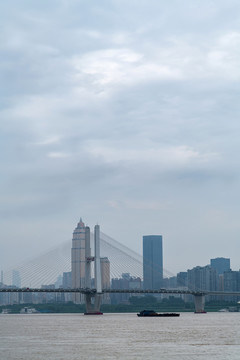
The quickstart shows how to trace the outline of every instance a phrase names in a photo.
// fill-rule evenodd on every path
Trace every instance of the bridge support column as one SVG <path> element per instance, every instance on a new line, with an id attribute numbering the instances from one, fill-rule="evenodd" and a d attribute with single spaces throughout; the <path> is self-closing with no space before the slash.
<path id="1" fill-rule="evenodd" d="M 205 295 L 201 295 L 203 294 L 199 295 L 194 295 L 195 311 L 195 313 L 205 313 L 204 307 L 205 303 Z"/>
<path id="2" fill-rule="evenodd" d="M 101 294 L 85 294 L 85 298 L 86 310 L 85 315 L 102 315 L 102 312 L 100 312 L 101 300 Z M 92 297 L 94 300 L 94 302 L 92 302 Z"/>
<path id="3" fill-rule="evenodd" d="M 101 293 L 102 291 L 102 282 L 101 269 L 100 250 L 100 229 L 99 225 L 95 225 L 94 231 L 95 249 L 94 265 L 95 275 L 95 286 L 97 293 Z"/>

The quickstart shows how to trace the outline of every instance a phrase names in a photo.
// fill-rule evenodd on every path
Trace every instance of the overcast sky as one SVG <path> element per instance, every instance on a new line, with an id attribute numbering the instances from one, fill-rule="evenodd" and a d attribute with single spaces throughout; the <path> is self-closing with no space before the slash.
<path id="1" fill-rule="evenodd" d="M 92 228 L 98 222 L 102 231 L 137 252 L 142 253 L 142 235 L 163 234 L 164 268 L 173 273 L 184 271 L 197 265 L 206 265 L 213 257 L 230 257 L 233 270 L 239 270 L 240 236 L 240 118 L 239 84 L 240 78 L 240 2 L 235 0 L 42 0 L 9 0 L 0 2 L 0 123 L 1 193 L 0 270 L 46 250 L 69 239 L 80 217 Z"/>

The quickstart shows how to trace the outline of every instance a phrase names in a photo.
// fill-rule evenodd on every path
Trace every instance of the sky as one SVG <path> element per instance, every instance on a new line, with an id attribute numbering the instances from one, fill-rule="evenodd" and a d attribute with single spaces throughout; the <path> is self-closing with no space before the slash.
<path id="1" fill-rule="evenodd" d="M 240 234 L 240 160 L 239 82 L 240 78 L 240 2 L 235 0 L 47 0 L 8 0 L 0 3 L 0 200 L 0 269 L 19 263 L 70 239 L 80 217 L 92 228 L 97 222 L 104 233 L 141 254 L 143 235 L 158 234 L 163 235 L 163 252 L 164 268 L 172 274 L 209 263 L 212 257 L 229 257 L 233 270 L 239 270 Z"/>

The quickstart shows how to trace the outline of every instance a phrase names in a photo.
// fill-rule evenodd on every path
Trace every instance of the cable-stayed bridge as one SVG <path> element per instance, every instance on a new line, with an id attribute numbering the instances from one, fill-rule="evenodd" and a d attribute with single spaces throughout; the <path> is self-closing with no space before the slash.
<path id="1" fill-rule="evenodd" d="M 55 284 L 59 276 L 66 272 L 71 272 L 71 252 L 72 240 L 69 240 L 27 261 L 25 261 L 15 266 L 13 266 L 5 270 L 3 274 L 3 282 L 8 285 L 12 285 L 13 281 L 13 272 L 16 271 L 20 274 L 22 287 L 40 288 L 43 285 Z M 101 232 L 100 239 L 100 253 L 101 257 L 107 257 L 110 262 L 110 278 L 120 278 L 123 273 L 129 273 L 134 277 L 138 277 L 142 279 L 143 275 L 143 261 L 141 256 L 129 248 L 105 234 Z M 93 241 L 94 234 L 91 232 L 91 248 L 94 248 Z M 171 273 L 165 272 L 166 276 L 172 275 Z"/>
<path id="2" fill-rule="evenodd" d="M 20 274 L 21 280 L 21 287 L 7 287 L 2 285 L 0 292 L 33 293 L 75 293 L 84 294 L 87 303 L 91 303 L 91 298 L 95 298 L 98 310 L 100 305 L 99 295 L 95 287 L 71 288 L 64 289 L 62 288 L 46 288 L 48 285 L 55 284 L 61 275 L 71 271 L 71 248 L 72 244 L 70 240 L 30 260 L 4 271 L 2 282 L 7 285 L 13 285 L 13 272 Z M 117 278 L 121 278 L 124 273 L 129 273 L 133 277 L 143 279 L 143 261 L 142 256 L 105 234 L 101 232 L 99 240 L 100 242 L 100 253 L 101 257 L 105 257 L 109 260 L 110 266 L 110 275 L 111 279 Z M 204 301 L 206 295 L 240 295 L 240 293 L 232 292 L 233 293 L 206 291 L 202 290 L 176 289 L 135 289 L 114 289 L 110 288 L 101 288 L 101 294 L 121 293 L 136 294 L 177 294 L 194 295 L 196 312 L 204 312 Z M 91 248 L 94 248 L 94 234 L 91 232 L 90 237 Z M 164 269 L 164 277 L 174 276 Z M 93 261 L 91 264 L 93 274 Z"/>

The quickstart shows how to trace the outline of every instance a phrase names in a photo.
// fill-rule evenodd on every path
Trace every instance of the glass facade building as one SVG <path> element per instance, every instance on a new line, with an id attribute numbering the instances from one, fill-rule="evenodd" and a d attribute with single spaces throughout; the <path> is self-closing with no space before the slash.
<path id="1" fill-rule="evenodd" d="M 159 289 L 162 287 L 163 273 L 163 266 L 162 243 L 162 235 L 147 235 L 143 237 L 143 285 L 144 289 L 152 289 L 150 290 Z"/>
<path id="2" fill-rule="evenodd" d="M 225 258 L 221 257 L 219 258 L 215 258 L 210 260 L 211 262 L 211 267 L 216 269 L 218 275 L 220 275 L 224 274 L 224 272 L 230 271 L 230 260 L 229 258 Z"/>

